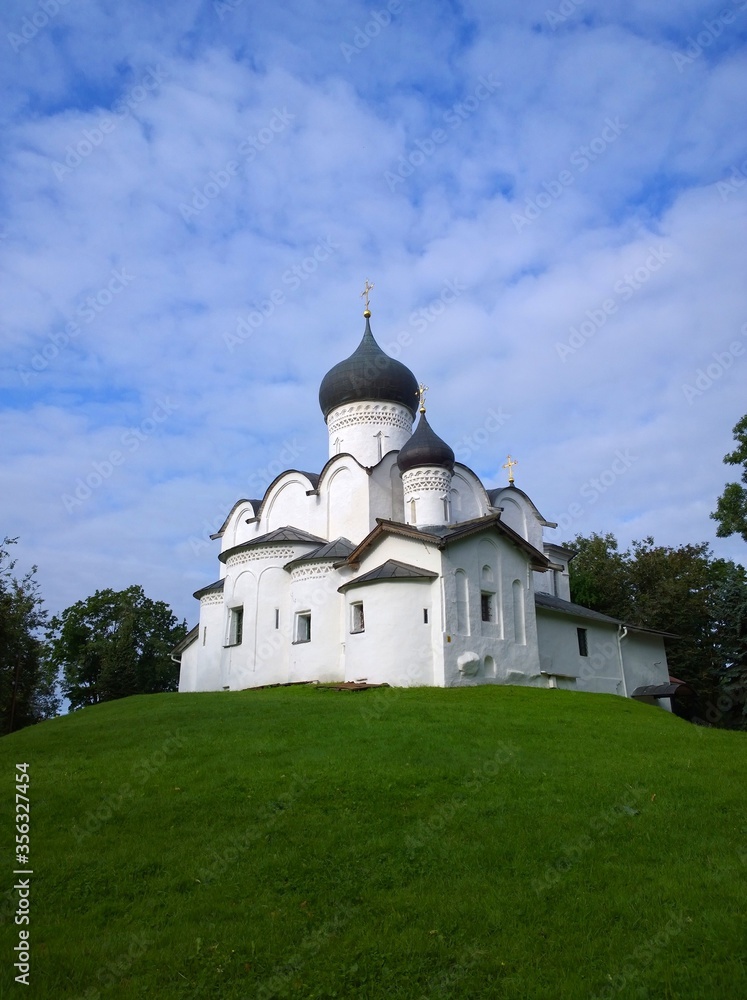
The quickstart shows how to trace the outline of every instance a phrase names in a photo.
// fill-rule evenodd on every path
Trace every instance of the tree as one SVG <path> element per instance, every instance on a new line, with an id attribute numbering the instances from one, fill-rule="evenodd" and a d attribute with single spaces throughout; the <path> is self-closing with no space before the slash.
<path id="1" fill-rule="evenodd" d="M 674 633 L 678 638 L 667 642 L 667 658 L 671 674 L 691 684 L 699 694 L 708 722 L 737 727 L 747 725 L 747 575 L 743 567 L 730 561 L 713 558 L 707 543 L 674 547 L 656 546 L 652 537 L 633 542 L 630 550 L 620 553 L 615 536 L 593 534 L 587 538 L 580 535 L 566 545 L 578 553 L 570 564 L 571 600 L 632 624 Z"/>
<path id="2" fill-rule="evenodd" d="M 17 561 L 10 558 L 9 548 L 18 539 L 6 537 L 0 545 L 0 644 L 0 726 L 3 733 L 9 733 L 58 714 L 60 702 L 56 690 L 56 671 L 44 656 L 44 648 L 39 634 L 46 624 L 47 614 L 35 579 L 36 565 L 20 580 L 12 575 Z"/>
<path id="3" fill-rule="evenodd" d="M 51 660 L 63 673 L 63 691 L 73 709 L 134 694 L 176 691 L 178 683 L 178 664 L 171 660 L 170 652 L 187 633 L 186 621 L 180 624 L 166 603 L 147 599 L 141 586 L 133 586 L 118 592 L 109 589 L 97 592 L 86 600 L 77 602 L 51 621 L 49 635 Z"/>
<path id="4" fill-rule="evenodd" d="M 738 533 L 747 543 L 747 486 L 736 483 L 731 483 L 726 486 L 722 495 L 718 498 L 716 511 L 709 516 L 718 522 L 717 535 L 722 538 Z M 723 458 L 724 464 L 743 465 L 742 482 L 747 484 L 747 414 L 734 427 L 733 434 L 737 442 L 737 448 Z"/>

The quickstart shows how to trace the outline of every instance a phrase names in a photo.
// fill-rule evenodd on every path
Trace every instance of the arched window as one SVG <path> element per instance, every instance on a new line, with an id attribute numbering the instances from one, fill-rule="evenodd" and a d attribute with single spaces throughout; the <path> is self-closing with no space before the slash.
<path id="1" fill-rule="evenodd" d="M 467 574 L 460 569 L 455 572 L 457 614 L 457 628 L 456 630 L 458 634 L 469 635 L 469 608 L 468 587 Z"/>
<path id="2" fill-rule="evenodd" d="M 483 583 L 491 583 L 494 581 L 494 577 L 492 568 L 488 565 L 484 565 L 482 569 L 482 579 Z"/>
<path id="3" fill-rule="evenodd" d="M 410 508 L 410 524 L 416 524 L 417 517 L 416 512 L 416 500 L 412 499 L 409 504 Z"/>

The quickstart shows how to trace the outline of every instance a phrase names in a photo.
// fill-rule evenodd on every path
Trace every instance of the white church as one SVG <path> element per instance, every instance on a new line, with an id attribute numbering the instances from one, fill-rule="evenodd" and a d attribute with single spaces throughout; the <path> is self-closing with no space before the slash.
<path id="1" fill-rule="evenodd" d="M 516 684 L 631 695 L 639 688 L 661 689 L 669 682 L 663 634 L 627 624 L 570 602 L 568 564 L 574 553 L 543 539 L 543 529 L 555 527 L 515 483 L 508 457 L 509 485 L 489 490 L 430 427 L 426 416 L 425 389 L 405 365 L 383 353 L 372 333 L 366 286 L 365 334 L 354 352 L 327 372 L 320 384 L 319 401 L 329 437 L 329 459 L 319 473 L 290 469 L 277 476 L 260 499 L 239 499 L 213 538 L 220 541 L 219 579 L 197 591 L 199 622 L 173 652 L 180 661 L 180 692 L 232 690 L 296 682 L 327 682 L 449 687 L 482 684 Z"/>

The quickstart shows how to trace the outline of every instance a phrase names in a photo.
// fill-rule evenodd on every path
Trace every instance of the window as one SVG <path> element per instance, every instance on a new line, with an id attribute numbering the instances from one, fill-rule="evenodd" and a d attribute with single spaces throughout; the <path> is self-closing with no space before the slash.
<path id="1" fill-rule="evenodd" d="M 450 503 L 448 497 L 443 497 L 443 514 L 445 522 L 449 523 L 450 519 Z"/>
<path id="2" fill-rule="evenodd" d="M 583 628 L 577 628 L 578 649 L 581 656 L 586 657 L 588 656 L 588 646 L 587 629 Z"/>
<path id="3" fill-rule="evenodd" d="M 351 605 L 351 633 L 363 632 L 365 629 L 363 602 L 356 602 Z"/>
<path id="4" fill-rule="evenodd" d="M 274 626 L 276 630 L 279 629 L 279 610 L 277 607 L 275 610 L 275 624 Z"/>
<path id="5" fill-rule="evenodd" d="M 469 610 L 468 585 L 466 573 L 460 569 L 455 572 L 457 615 L 457 633 L 464 635 L 469 635 Z"/>
<path id="6" fill-rule="evenodd" d="M 494 597 L 493 593 L 483 592 L 481 594 L 481 617 L 483 622 L 492 622 L 495 620 L 494 607 Z"/>
<path id="7" fill-rule="evenodd" d="M 203 638 L 202 645 L 204 646 L 206 643 L 206 637 L 207 629 L 206 625 L 203 629 Z"/>
<path id="8" fill-rule="evenodd" d="M 294 642 L 299 643 L 311 641 L 311 612 L 302 612 L 296 614 L 296 620 L 295 637 Z"/>
<path id="9" fill-rule="evenodd" d="M 427 608 L 423 608 L 423 622 L 424 624 L 428 624 L 429 620 L 429 613 Z"/>
<path id="10" fill-rule="evenodd" d="M 243 638 L 243 613 L 244 611 L 243 606 L 230 609 L 229 614 L 229 624 L 228 645 L 241 645 Z"/>
<path id="11" fill-rule="evenodd" d="M 412 499 L 409 506 L 410 508 L 410 523 L 415 524 L 417 520 L 416 511 L 416 500 Z"/>

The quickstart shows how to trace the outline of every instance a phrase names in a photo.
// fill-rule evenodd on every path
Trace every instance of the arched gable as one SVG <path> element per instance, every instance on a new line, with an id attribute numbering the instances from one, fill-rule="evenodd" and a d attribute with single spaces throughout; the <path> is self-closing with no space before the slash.
<path id="1" fill-rule="evenodd" d="M 489 499 L 484 487 L 475 473 L 467 467 L 459 463 L 455 463 L 450 492 L 451 523 L 464 521 L 486 515 L 489 511 L 490 505 Z"/>

